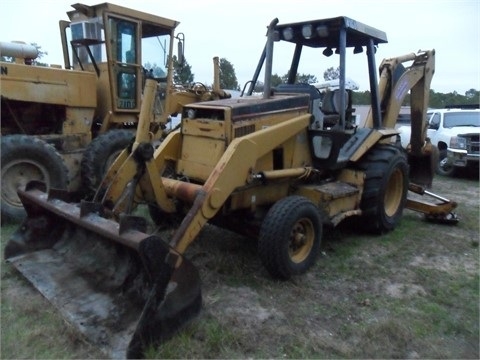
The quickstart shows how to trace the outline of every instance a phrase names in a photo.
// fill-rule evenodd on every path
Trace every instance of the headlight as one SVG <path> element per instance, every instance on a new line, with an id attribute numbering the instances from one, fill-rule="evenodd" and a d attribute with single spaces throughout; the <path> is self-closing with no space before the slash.
<path id="1" fill-rule="evenodd" d="M 195 119 L 196 113 L 197 112 L 193 109 L 188 109 L 187 113 L 187 117 L 190 119 Z"/>
<path id="2" fill-rule="evenodd" d="M 450 146 L 451 148 L 460 149 L 466 149 L 466 137 L 452 136 L 450 140 Z"/>
<path id="3" fill-rule="evenodd" d="M 293 33 L 293 29 L 290 27 L 288 27 L 283 30 L 283 38 L 287 41 L 288 41 L 292 40 L 294 35 Z"/>
<path id="4" fill-rule="evenodd" d="M 310 39 L 313 35 L 313 28 L 311 24 L 307 24 L 302 27 L 302 34 L 305 39 Z"/>
<path id="5" fill-rule="evenodd" d="M 317 26 L 316 31 L 318 36 L 321 37 L 328 37 L 329 34 L 328 27 L 324 25 L 319 25 L 321 26 Z"/>

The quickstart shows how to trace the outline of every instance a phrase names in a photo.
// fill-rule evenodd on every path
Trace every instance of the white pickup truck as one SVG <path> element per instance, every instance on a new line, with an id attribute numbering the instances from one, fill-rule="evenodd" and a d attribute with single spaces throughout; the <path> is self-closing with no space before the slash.
<path id="1" fill-rule="evenodd" d="M 480 157 L 480 110 L 476 104 L 475 106 L 455 107 L 448 107 L 444 109 L 429 110 L 427 113 L 428 121 L 428 126 L 427 135 L 433 144 L 439 148 L 439 163 L 437 169 L 437 173 L 444 175 L 453 175 L 458 167 L 475 167 L 478 169 Z M 401 138 L 402 146 L 406 148 L 410 139 L 410 125 L 399 123 L 398 129 L 401 131 Z"/>

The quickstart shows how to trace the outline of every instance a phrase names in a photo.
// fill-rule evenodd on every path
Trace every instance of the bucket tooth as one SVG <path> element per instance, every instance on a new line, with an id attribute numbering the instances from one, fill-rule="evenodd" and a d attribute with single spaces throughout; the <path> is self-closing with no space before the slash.
<path id="1" fill-rule="evenodd" d="M 131 230 L 133 230 L 146 233 L 147 231 L 147 222 L 145 218 L 144 217 L 124 214 L 121 214 L 119 220 L 119 233 L 120 235 Z"/>
<path id="2" fill-rule="evenodd" d="M 84 217 L 92 213 L 102 216 L 104 215 L 104 212 L 102 204 L 97 202 L 83 201 L 81 201 L 80 206 L 80 217 Z"/>
<path id="3" fill-rule="evenodd" d="M 36 189 L 45 193 L 47 192 L 47 187 L 45 183 L 45 182 L 37 180 L 32 180 L 27 183 L 25 187 L 25 191 L 28 191 Z"/>

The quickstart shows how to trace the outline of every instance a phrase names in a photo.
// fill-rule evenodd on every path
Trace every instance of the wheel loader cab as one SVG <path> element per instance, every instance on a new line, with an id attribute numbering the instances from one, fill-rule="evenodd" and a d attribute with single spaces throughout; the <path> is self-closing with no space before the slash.
<path id="1" fill-rule="evenodd" d="M 97 108 L 95 116 L 98 123 L 94 130 L 104 132 L 110 128 L 137 123 L 144 84 L 147 77 L 157 79 L 161 88 L 166 89 L 172 85 L 172 75 L 168 64 L 170 60 L 167 54 L 173 54 L 174 31 L 179 22 L 107 3 L 92 6 L 77 4 L 72 5 L 75 10 L 68 12 L 70 21 L 61 21 L 60 26 L 64 55 L 65 68 L 76 69 L 96 73 L 98 79 L 97 86 Z M 159 98 L 156 114 L 167 114 L 165 96 Z"/>

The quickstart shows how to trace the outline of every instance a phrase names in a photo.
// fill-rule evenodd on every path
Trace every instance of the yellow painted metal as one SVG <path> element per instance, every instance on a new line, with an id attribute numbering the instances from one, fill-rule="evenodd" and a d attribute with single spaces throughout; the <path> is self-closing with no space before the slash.
<path id="1" fill-rule="evenodd" d="M 179 253 L 183 253 L 207 221 L 212 218 L 234 190 L 248 184 L 249 177 L 258 159 L 299 133 L 307 129 L 310 119 L 310 114 L 304 114 L 257 132 L 233 140 L 213 170 L 203 187 L 203 194 L 199 194 L 192 207 L 186 216 L 190 221 L 175 232 L 170 243 Z"/>
<path id="2" fill-rule="evenodd" d="M 11 100 L 19 100 L 23 101 L 27 99 L 32 102 L 51 104 L 67 105 L 72 107 L 89 108 L 94 109 L 97 105 L 97 101 L 96 96 L 92 96 L 96 91 L 96 77 L 93 73 L 78 71 L 65 71 L 54 68 L 2 62 L 2 74 L 0 78 L 2 87 L 1 94 Z"/>
<path id="3" fill-rule="evenodd" d="M 263 170 L 262 175 L 265 179 L 270 180 L 278 179 L 287 178 L 301 177 L 307 175 L 311 169 L 312 168 L 308 168 L 304 167 L 305 168 L 293 168 L 277 170 L 264 171 Z"/>
<path id="4" fill-rule="evenodd" d="M 208 138 L 186 135 L 183 138 L 182 154 L 177 167 L 177 172 L 188 177 L 203 181 L 207 180 L 218 161 L 224 153 L 226 145 L 224 140 L 208 139 Z"/>
<path id="5" fill-rule="evenodd" d="M 301 263 L 308 257 L 311 252 L 314 245 L 316 235 L 314 226 L 312 222 L 309 218 L 301 218 L 293 225 L 290 237 L 289 249 L 288 251 L 290 259 L 295 263 Z"/>
<path id="6" fill-rule="evenodd" d="M 386 187 L 384 196 L 385 212 L 388 216 L 393 216 L 398 209 L 402 206 L 401 204 L 403 200 L 403 189 L 408 186 L 404 182 L 403 174 L 401 170 L 397 168 L 392 174 L 389 179 Z"/>
<path id="7" fill-rule="evenodd" d="M 139 146 L 152 146 L 150 143 L 152 139 L 149 129 L 149 116 L 152 112 L 156 91 L 156 81 L 148 79 L 145 86 L 144 98 L 142 105 L 141 113 L 134 143 L 131 150 L 125 149 L 115 161 L 104 179 L 100 188 L 107 190 L 103 196 L 103 202 L 116 203 L 113 212 L 118 216 L 127 209 L 131 202 L 131 196 L 137 189 L 137 185 L 132 178 L 132 174 L 136 174 L 139 166 L 136 151 L 140 151 Z M 153 157 L 154 152 L 152 147 L 152 158 L 146 159 L 145 163 L 146 167 L 146 173 L 143 177 L 143 192 L 150 193 L 150 198 L 155 201 L 162 210 L 168 212 L 173 212 L 175 209 L 173 202 L 167 195 L 161 179 L 161 168 L 162 162 L 156 162 Z"/>
<path id="8" fill-rule="evenodd" d="M 379 92 L 381 101 L 387 100 L 383 115 L 383 127 L 389 129 L 395 128 L 400 108 L 407 94 L 410 92 L 410 96 L 412 136 L 411 141 L 413 154 L 419 155 L 423 153 L 422 149 L 426 138 L 426 113 L 428 106 L 430 86 L 435 70 L 435 50 L 421 51 L 417 54 L 413 53 L 383 60 L 380 66 L 381 71 L 379 85 Z M 405 62 L 412 62 L 399 77 L 394 82 L 394 74 Z M 372 112 L 370 111 L 366 120 L 365 127 L 373 127 L 373 123 Z"/>
<path id="9" fill-rule="evenodd" d="M 174 28 L 178 26 L 180 22 L 163 17 L 129 8 L 106 2 L 91 6 L 82 4 L 75 4 L 76 11 L 74 10 L 67 12 L 70 20 L 79 20 L 102 16 L 105 11 L 109 12 L 113 14 L 132 18 L 136 18 L 146 23 L 161 24 L 168 28 Z"/>
<path id="10" fill-rule="evenodd" d="M 345 168 L 340 171 L 336 180 L 320 185 L 300 185 L 294 194 L 307 197 L 321 209 L 325 216 L 325 220 L 330 219 L 331 224 L 336 225 L 346 217 L 361 214 L 360 206 L 360 202 L 363 190 L 364 180 L 365 176 L 364 172 Z"/>

